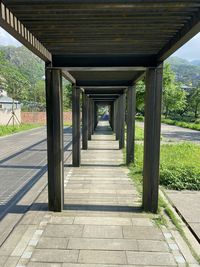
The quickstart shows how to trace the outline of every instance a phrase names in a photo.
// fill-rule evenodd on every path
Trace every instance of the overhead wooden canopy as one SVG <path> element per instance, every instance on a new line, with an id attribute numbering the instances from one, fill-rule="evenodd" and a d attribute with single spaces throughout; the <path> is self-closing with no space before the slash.
<path id="1" fill-rule="evenodd" d="M 63 67 L 69 70 L 70 73 L 77 77 L 79 86 L 88 85 L 110 85 L 126 85 L 130 84 L 130 78 L 137 79 L 139 74 L 137 69 L 131 71 L 135 73 L 131 78 L 129 70 L 122 72 L 119 76 L 119 72 L 124 67 L 149 67 L 158 65 L 198 32 L 200 29 L 200 0 L 55 0 L 4 0 L 2 1 L 13 14 L 40 43 L 45 50 L 46 58 L 37 53 L 42 58 L 47 61 L 51 60 L 52 55 L 53 67 Z M 105 74 L 105 72 L 99 69 L 100 75 L 103 79 L 94 78 L 94 73 L 80 73 L 88 67 L 93 68 L 103 67 L 110 71 L 114 71 L 113 77 L 110 81 Z M 1 21 L 2 26 L 9 31 L 9 28 L 4 26 Z M 12 26 L 10 32 L 14 35 Z M 74 68 L 79 68 L 79 73 Z M 88 75 L 92 75 L 89 80 Z"/>

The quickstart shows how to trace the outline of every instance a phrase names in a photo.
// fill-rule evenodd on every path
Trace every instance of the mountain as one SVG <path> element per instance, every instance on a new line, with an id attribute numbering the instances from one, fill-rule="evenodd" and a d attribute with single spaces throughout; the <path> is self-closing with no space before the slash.
<path id="1" fill-rule="evenodd" d="M 0 46 L 0 51 L 2 51 L 6 60 L 13 66 L 15 67 L 27 78 L 31 85 L 32 85 L 36 84 L 38 80 L 41 80 L 44 75 L 44 63 L 41 59 L 36 56 L 26 48 L 23 46 L 18 47 L 10 46 Z"/>
<path id="2" fill-rule="evenodd" d="M 171 65 L 172 70 L 175 72 L 176 76 L 176 80 L 185 84 L 186 85 L 193 86 L 197 86 L 200 82 L 200 66 L 196 65 L 195 66 L 193 62 L 190 62 L 184 59 L 176 57 L 171 57 L 165 61 Z M 196 59 L 195 62 L 197 62 Z"/>
<path id="3" fill-rule="evenodd" d="M 196 66 L 200 66 L 200 58 L 199 60 L 195 60 L 191 61 L 191 64 Z"/>

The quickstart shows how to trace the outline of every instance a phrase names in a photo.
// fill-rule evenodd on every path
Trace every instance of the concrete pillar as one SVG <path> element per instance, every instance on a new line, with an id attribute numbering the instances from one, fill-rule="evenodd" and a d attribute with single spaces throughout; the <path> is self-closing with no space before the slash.
<path id="1" fill-rule="evenodd" d="M 48 200 L 49 210 L 59 212 L 63 210 L 64 198 L 64 175 L 63 152 L 63 120 L 62 97 L 62 79 L 61 70 L 55 69 L 46 69 L 46 100 L 47 122 L 47 141 L 48 163 Z"/>
<path id="2" fill-rule="evenodd" d="M 156 213 L 158 206 L 158 199 L 159 177 L 159 169 L 160 147 L 160 139 L 161 117 L 161 108 L 162 86 L 162 79 L 163 67 L 162 65 L 156 68 L 149 68 L 146 72 L 146 83 L 145 106 L 145 118 L 144 141 L 144 153 L 143 186 L 143 207 L 145 211 L 152 212 Z"/>

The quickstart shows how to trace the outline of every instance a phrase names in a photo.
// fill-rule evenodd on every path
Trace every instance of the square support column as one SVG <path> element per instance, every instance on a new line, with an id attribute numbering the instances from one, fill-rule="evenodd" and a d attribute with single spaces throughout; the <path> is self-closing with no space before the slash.
<path id="1" fill-rule="evenodd" d="M 117 98 L 116 101 L 116 105 L 115 120 L 115 126 L 116 140 L 119 140 L 119 98 Z"/>
<path id="2" fill-rule="evenodd" d="M 92 101 L 89 97 L 88 102 L 88 140 L 91 140 L 92 130 L 92 105 L 91 101 Z"/>
<path id="3" fill-rule="evenodd" d="M 63 119 L 62 96 L 62 79 L 61 70 L 55 69 L 46 69 L 46 100 L 47 122 L 47 140 L 48 162 L 48 198 L 49 210 L 52 211 L 59 212 L 63 210 L 64 198 L 64 175 L 63 152 L 64 154 L 63 145 Z"/>
<path id="4" fill-rule="evenodd" d="M 125 127 L 125 96 L 126 98 L 125 94 L 122 94 L 119 99 L 119 105 L 118 109 L 119 115 L 119 149 L 125 148 L 124 147 L 124 145 L 125 141 L 124 143 Z"/>
<path id="5" fill-rule="evenodd" d="M 159 177 L 159 170 L 160 148 L 160 139 L 161 117 L 161 109 L 162 87 L 162 79 L 163 67 L 162 65 L 156 68 L 149 68 L 146 73 L 146 83 L 145 106 L 145 118 L 144 141 L 144 153 L 143 186 L 143 207 L 145 211 L 157 213 L 158 201 Z"/>
<path id="6" fill-rule="evenodd" d="M 135 133 L 135 120 L 136 102 L 136 90 L 135 86 L 131 86 L 133 87 L 129 87 L 127 91 L 127 117 L 126 121 L 127 125 L 127 131 L 126 158 L 126 163 L 127 165 L 134 161 L 134 151 Z"/>
<path id="7" fill-rule="evenodd" d="M 80 139 L 80 89 L 78 88 L 74 85 L 72 91 L 72 164 L 74 167 L 78 167 L 80 166 L 81 158 Z"/>
<path id="8" fill-rule="evenodd" d="M 88 148 L 88 98 L 83 91 L 82 96 L 82 148 L 83 150 L 87 150 Z"/>

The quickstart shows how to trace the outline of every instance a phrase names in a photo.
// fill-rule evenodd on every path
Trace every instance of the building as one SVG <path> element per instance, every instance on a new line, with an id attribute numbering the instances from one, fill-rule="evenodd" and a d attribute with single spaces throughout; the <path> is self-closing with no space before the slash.
<path id="1" fill-rule="evenodd" d="M 5 125 L 9 124 L 10 125 L 17 124 L 17 125 L 21 123 L 21 107 L 19 102 L 7 96 L 7 92 L 1 89 L 0 90 L 0 125 Z"/>

